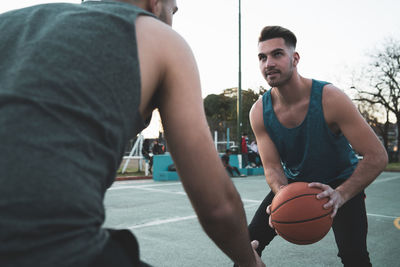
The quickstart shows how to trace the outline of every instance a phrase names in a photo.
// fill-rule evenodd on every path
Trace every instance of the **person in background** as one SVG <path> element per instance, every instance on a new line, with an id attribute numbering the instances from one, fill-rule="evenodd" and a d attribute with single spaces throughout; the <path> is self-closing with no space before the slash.
<path id="1" fill-rule="evenodd" d="M 252 141 L 248 148 L 249 148 L 249 151 L 248 156 L 251 167 L 258 167 L 262 166 L 260 157 L 258 151 L 257 143 L 256 141 Z"/>
<path id="2" fill-rule="evenodd" d="M 239 169 L 237 167 L 230 165 L 230 160 L 231 150 L 229 149 L 227 149 L 225 154 L 221 157 L 222 162 L 225 168 L 230 175 L 230 176 L 235 177 L 234 172 L 236 172 L 237 176 L 245 177 L 245 175 L 240 173 Z"/>
<path id="3" fill-rule="evenodd" d="M 152 168 L 153 160 L 152 153 L 150 151 L 150 141 L 149 139 L 145 139 L 143 143 L 142 152 L 142 154 L 146 161 L 149 165 L 148 169 L 150 174 L 152 174 Z"/>
<path id="4" fill-rule="evenodd" d="M 242 163 L 242 168 L 246 168 L 248 165 L 248 138 L 247 133 L 243 133 L 241 139 L 241 145 Z"/>
<path id="5" fill-rule="evenodd" d="M 152 151 L 153 155 L 160 155 L 166 153 L 164 152 L 164 148 L 163 146 L 158 139 L 153 142 Z"/>

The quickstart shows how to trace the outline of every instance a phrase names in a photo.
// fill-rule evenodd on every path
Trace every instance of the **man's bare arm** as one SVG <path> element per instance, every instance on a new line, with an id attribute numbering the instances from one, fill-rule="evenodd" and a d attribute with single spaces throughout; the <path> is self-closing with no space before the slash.
<path id="1" fill-rule="evenodd" d="M 154 68 L 160 68 L 160 73 L 145 77 L 146 84 L 157 83 L 158 89 L 155 93 L 169 149 L 174 160 L 183 185 L 205 231 L 210 237 L 230 258 L 241 266 L 262 266 L 260 259 L 255 255 L 250 243 L 245 214 L 240 197 L 225 170 L 214 146 L 207 122 L 205 117 L 197 67 L 191 50 L 181 37 L 166 26 L 159 32 L 153 30 L 150 42 L 138 47 L 153 52 L 148 57 L 156 57 L 156 65 L 143 66 L 150 72 L 154 72 Z"/>
<path id="2" fill-rule="evenodd" d="M 329 85 L 324 87 L 323 100 L 323 105 L 325 118 L 328 124 L 338 129 L 347 139 L 352 146 L 354 150 L 361 154 L 363 158 L 359 163 L 353 174 L 341 185 L 334 190 L 329 190 L 320 194 L 320 197 L 330 196 L 331 200 L 325 205 L 334 207 L 333 217 L 338 208 L 365 188 L 383 171 L 388 162 L 387 153 L 383 146 L 371 128 L 362 117 L 350 99 L 341 91 L 332 85 Z M 335 195 L 336 191 L 340 195 Z"/>
<path id="3" fill-rule="evenodd" d="M 250 112 L 250 120 L 252 128 L 256 138 L 260 156 L 262 161 L 265 175 L 267 181 L 272 191 L 276 194 L 280 187 L 287 184 L 288 182 L 281 165 L 280 158 L 275 146 L 269 136 L 265 128 L 263 118 L 262 103 L 262 99 L 259 99 L 253 106 Z"/>

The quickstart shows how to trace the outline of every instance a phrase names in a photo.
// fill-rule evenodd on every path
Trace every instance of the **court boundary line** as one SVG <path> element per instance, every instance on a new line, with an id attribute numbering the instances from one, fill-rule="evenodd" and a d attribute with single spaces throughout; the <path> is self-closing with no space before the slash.
<path id="1" fill-rule="evenodd" d="M 158 219 L 148 222 L 127 227 L 123 227 L 131 230 L 143 228 L 154 226 L 162 225 L 171 223 L 184 221 L 186 220 L 197 219 L 197 215 L 193 215 L 185 216 L 169 218 L 165 219 Z M 368 216 L 377 217 L 387 218 L 392 219 L 396 219 L 400 217 L 375 214 L 367 213 Z M 245 206 L 245 209 L 250 208 L 254 206 L 256 206 L 259 204 L 250 204 Z"/>
<path id="2" fill-rule="evenodd" d="M 377 217 L 386 218 L 395 219 L 399 217 L 397 216 L 391 216 L 376 214 L 371 213 L 367 213 L 367 216 Z"/>
<path id="3" fill-rule="evenodd" d="M 124 227 L 130 230 L 148 227 L 162 225 L 175 222 L 179 222 L 187 220 L 196 219 L 197 219 L 197 215 L 195 214 L 191 215 L 178 217 L 169 218 L 165 219 L 158 219 L 148 222 L 142 224 L 132 225 L 134 226 Z M 244 208 L 250 208 L 254 206 L 256 206 L 259 204 L 248 204 L 250 205 L 245 205 Z"/>
<path id="4" fill-rule="evenodd" d="M 375 180 L 371 185 L 379 183 L 386 182 L 394 180 L 400 179 L 400 176 L 395 176 L 393 177 L 383 178 Z"/>
<path id="5" fill-rule="evenodd" d="M 181 185 L 180 181 L 175 183 L 157 184 L 152 184 L 134 185 L 128 185 L 114 186 L 110 187 L 107 191 L 111 190 L 111 191 L 115 190 L 132 189 L 138 189 L 150 187 L 166 186 L 175 185 Z"/>
<path id="6" fill-rule="evenodd" d="M 171 186 L 182 185 L 181 182 L 172 182 L 170 183 L 149 183 L 138 185 L 130 185 L 126 184 L 118 186 L 114 186 L 110 187 L 107 191 L 121 190 L 128 189 L 137 189 L 147 191 L 159 192 L 164 193 L 187 196 L 186 191 L 173 191 L 161 189 L 153 188 L 156 187 L 160 187 Z M 194 219 L 198 219 L 196 213 L 188 216 L 184 216 L 162 219 L 158 219 L 144 223 L 131 226 L 127 227 L 123 227 L 130 230 L 148 227 L 160 225 Z M 245 204 L 244 207 L 245 209 L 253 207 L 258 205 L 263 201 L 257 200 L 242 198 L 242 203 L 252 203 L 250 204 Z M 400 175 L 395 175 L 387 178 L 383 178 L 378 180 L 375 180 L 372 184 L 387 182 L 394 180 L 400 179 Z M 367 216 L 385 218 L 392 219 L 396 219 L 400 217 L 396 216 L 391 216 L 371 213 L 367 213 Z"/>

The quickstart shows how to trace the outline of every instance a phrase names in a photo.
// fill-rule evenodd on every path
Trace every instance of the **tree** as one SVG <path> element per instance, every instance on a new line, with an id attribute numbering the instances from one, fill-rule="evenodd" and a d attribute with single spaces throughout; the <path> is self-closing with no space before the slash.
<path id="1" fill-rule="evenodd" d="M 236 100 L 223 94 L 215 95 L 217 94 L 212 94 L 207 96 L 204 100 L 204 107 L 207 119 L 211 132 L 217 131 L 220 134 L 224 135 L 227 128 L 233 128 L 236 124 Z"/>
<path id="2" fill-rule="evenodd" d="M 379 123 L 379 118 L 375 115 L 378 114 L 379 110 L 376 106 L 364 101 L 365 102 L 359 102 L 358 107 L 358 109 L 366 121 L 378 136 L 382 137 L 383 144 L 387 152 L 388 150 L 389 152 L 389 136 L 388 138 L 390 122 L 388 117 L 389 113 L 390 112 L 386 111 L 386 119 L 385 123 Z"/>
<path id="3" fill-rule="evenodd" d="M 226 130 L 228 128 L 232 129 L 230 139 L 233 140 L 237 140 L 236 132 L 237 114 L 236 112 L 237 108 L 236 102 L 237 96 L 237 88 L 224 89 L 224 93 L 218 95 L 214 94 L 208 95 L 204 100 L 204 106 L 207 119 L 211 132 L 217 131 L 220 136 L 225 136 Z M 252 89 L 242 90 L 242 131 L 247 133 L 250 139 L 254 139 L 254 135 L 251 129 L 249 118 L 249 111 L 254 103 L 265 90 L 261 86 L 258 93 Z"/>
<path id="4" fill-rule="evenodd" d="M 375 54 L 370 55 L 371 59 L 371 62 L 367 69 L 365 76 L 369 81 L 371 88 L 367 89 L 368 90 L 361 89 L 357 86 L 351 87 L 356 90 L 359 96 L 355 100 L 377 106 L 380 106 L 387 111 L 386 116 L 387 120 L 385 123 L 389 123 L 388 119 L 390 114 L 393 114 L 396 119 L 397 131 L 399 133 L 400 127 L 400 109 L 399 105 L 400 97 L 400 42 L 390 39 L 385 41 L 382 49 L 378 49 Z M 400 142 L 400 134 L 397 135 L 397 145 L 399 148 Z"/>
<path id="5" fill-rule="evenodd" d="M 248 135 L 250 139 L 254 139 L 254 135 L 252 131 L 249 118 L 249 114 L 250 110 L 253 105 L 258 99 L 260 96 L 260 94 L 251 89 L 247 89 L 249 90 L 243 90 L 242 93 L 242 110 L 243 114 L 242 119 L 242 131 L 248 134 Z"/>

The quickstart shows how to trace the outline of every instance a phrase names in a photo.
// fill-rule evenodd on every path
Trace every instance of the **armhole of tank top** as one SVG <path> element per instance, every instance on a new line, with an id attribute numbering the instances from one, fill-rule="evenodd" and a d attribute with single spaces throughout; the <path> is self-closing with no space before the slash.
<path id="1" fill-rule="evenodd" d="M 266 109 L 268 98 L 270 94 L 270 91 L 265 92 L 262 98 L 262 107 L 263 121 L 264 127 L 267 132 L 268 132 L 267 124 L 266 121 L 267 121 L 266 114 Z"/>
<path id="2" fill-rule="evenodd" d="M 141 73 L 138 47 L 137 34 L 137 28 L 136 23 L 138 18 L 146 16 L 151 17 L 157 19 L 154 15 L 144 10 L 137 10 L 133 23 L 135 36 L 136 46 L 136 54 L 138 59 L 139 79 L 140 79 L 139 84 L 138 96 L 140 100 L 139 103 L 139 107 L 141 103 L 142 88 Z M 141 113 L 140 112 L 138 107 L 136 110 L 136 115 L 135 115 L 138 120 L 139 126 L 140 131 L 149 126 L 150 122 L 152 118 L 152 112 L 149 117 L 145 118 L 143 118 Z"/>
<path id="3" fill-rule="evenodd" d="M 325 116 L 323 105 L 323 96 L 324 88 L 327 84 L 328 85 L 332 83 L 322 82 L 317 82 L 322 84 L 320 98 L 320 105 L 324 127 L 325 127 L 328 134 L 328 135 L 336 141 L 340 138 L 344 136 L 343 135 L 341 132 L 339 135 L 334 133 L 330 128 L 326 121 Z"/>

